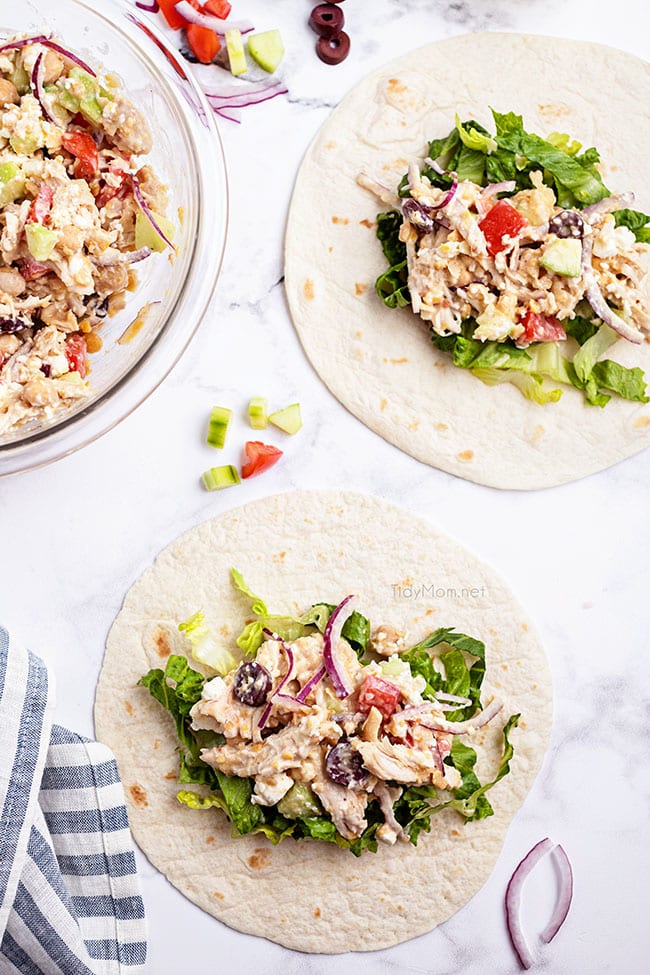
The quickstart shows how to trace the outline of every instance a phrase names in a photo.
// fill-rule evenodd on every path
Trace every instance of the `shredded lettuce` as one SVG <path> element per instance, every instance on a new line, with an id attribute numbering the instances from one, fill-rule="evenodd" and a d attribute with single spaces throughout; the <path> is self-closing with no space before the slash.
<path id="1" fill-rule="evenodd" d="M 219 645 L 211 634 L 203 613 L 198 611 L 187 620 L 179 624 L 178 629 L 186 635 L 192 646 L 192 656 L 195 660 L 208 666 L 221 676 L 224 676 L 237 666 L 237 659 L 224 647 Z"/>
<path id="2" fill-rule="evenodd" d="M 613 213 L 616 226 L 625 226 L 634 233 L 637 241 L 650 244 L 650 216 L 640 211 L 624 208 Z"/>
<path id="3" fill-rule="evenodd" d="M 409 664 L 413 676 L 422 676 L 427 683 L 422 696 L 432 701 L 440 691 L 468 698 L 472 703 L 467 707 L 450 712 L 447 716 L 449 720 L 463 720 L 472 716 L 480 707 L 480 692 L 485 672 L 485 646 L 483 642 L 461 633 L 457 633 L 453 628 L 439 628 L 422 641 L 401 654 L 401 659 Z M 428 651 L 441 645 L 450 648 L 435 658 L 441 663 L 444 670 L 444 674 L 434 665 L 434 658 Z M 466 655 L 473 659 L 469 667 L 467 664 Z"/>
<path id="4" fill-rule="evenodd" d="M 473 122 L 462 123 L 458 114 L 455 115 L 455 125 L 462 143 L 468 149 L 480 152 L 489 155 L 498 148 L 497 143 L 486 131 L 483 127 Z"/>

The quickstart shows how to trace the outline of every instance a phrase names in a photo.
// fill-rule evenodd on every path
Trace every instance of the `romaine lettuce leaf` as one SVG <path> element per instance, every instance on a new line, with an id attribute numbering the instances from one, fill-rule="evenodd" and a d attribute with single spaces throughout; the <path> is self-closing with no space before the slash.
<path id="1" fill-rule="evenodd" d="M 650 243 L 650 216 L 640 211 L 625 208 L 614 212 L 613 214 L 616 226 L 626 226 L 634 233 L 637 241 L 645 243 Z"/>
<path id="2" fill-rule="evenodd" d="M 237 661 L 230 651 L 216 642 L 211 633 L 202 612 L 197 612 L 189 618 L 178 625 L 178 629 L 185 634 L 192 646 L 192 656 L 196 661 L 204 664 L 212 669 L 219 675 L 224 676 L 237 666 Z"/>
<path id="3" fill-rule="evenodd" d="M 355 610 L 346 621 L 342 629 L 342 636 L 347 640 L 358 655 L 362 657 L 366 650 L 370 634 L 370 621 Z M 325 630 L 329 617 L 336 607 L 334 604 L 320 603 L 312 606 L 310 610 L 300 618 L 300 622 L 305 625 L 315 625 L 322 634 Z"/>
<path id="4" fill-rule="evenodd" d="M 377 214 L 377 224 L 376 235 L 382 246 L 383 252 L 390 266 L 400 264 L 406 260 L 406 245 L 399 238 L 399 234 L 402 223 L 402 216 L 396 209 Z"/>
<path id="5" fill-rule="evenodd" d="M 422 676 L 427 683 L 422 696 L 432 701 L 439 691 L 469 698 L 471 702 L 469 706 L 450 712 L 447 716 L 449 720 L 463 720 L 472 716 L 480 707 L 480 692 L 485 673 L 485 646 L 483 642 L 449 628 L 440 628 L 399 656 L 409 664 L 412 674 Z M 452 649 L 438 655 L 438 659 L 444 669 L 444 676 L 434 665 L 434 659 L 428 651 L 438 646 L 446 646 Z M 466 663 L 464 654 L 474 658 L 470 666 Z"/>

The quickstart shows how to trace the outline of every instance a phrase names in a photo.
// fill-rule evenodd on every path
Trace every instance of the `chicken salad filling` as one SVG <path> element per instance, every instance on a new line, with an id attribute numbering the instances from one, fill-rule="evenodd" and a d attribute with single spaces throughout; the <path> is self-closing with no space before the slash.
<path id="1" fill-rule="evenodd" d="M 125 96 L 113 76 L 99 78 L 90 66 L 46 36 L 0 41 L 0 437 L 32 419 L 45 419 L 89 393 L 87 354 L 97 352 L 103 343 L 97 331 L 107 317 L 120 310 L 138 281 L 132 265 L 171 245 L 173 226 L 166 220 L 167 192 L 145 159 L 152 149 L 151 129 L 143 115 Z"/>
<path id="2" fill-rule="evenodd" d="M 558 401 L 565 385 L 581 390 L 588 405 L 605 406 L 612 396 L 647 403 L 645 376 L 639 367 L 628 368 L 602 355 L 618 341 L 640 345 L 650 336 L 650 298 L 647 287 L 650 250 L 650 216 L 631 208 L 633 193 L 612 195 L 602 180 L 597 149 L 586 149 L 563 133 L 551 133 L 546 140 L 525 130 L 521 116 L 493 111 L 495 136 L 475 121 L 457 122 L 447 138 L 432 140 L 422 165 L 412 163 L 398 187 L 388 186 L 361 172 L 357 182 L 392 208 L 377 216 L 377 235 L 390 266 L 375 283 L 378 295 L 389 308 L 409 308 L 429 326 L 433 346 L 451 355 L 454 366 L 467 369 L 488 385 L 506 382 L 516 385 L 526 397 L 540 404 Z"/>
<path id="3" fill-rule="evenodd" d="M 287 837 L 316 839 L 334 843 L 357 854 L 378 848 L 378 842 L 417 841 L 421 831 L 430 831 L 432 817 L 444 808 L 453 808 L 467 821 L 485 818 L 494 813 L 486 794 L 509 770 L 513 751 L 509 735 L 520 719 L 517 713 L 502 722 L 502 703 L 494 699 L 481 703 L 481 688 L 485 672 L 485 644 L 452 628 L 440 628 L 410 647 L 404 633 L 387 624 L 374 627 L 356 608 L 357 598 L 349 595 L 337 606 L 317 604 L 299 618 L 270 615 L 264 602 L 252 593 L 234 569 L 233 584 L 250 599 L 255 618 L 245 627 L 232 652 L 215 642 L 201 612 L 179 625 L 192 644 L 192 656 L 208 670 L 207 676 L 191 668 L 185 656 L 171 655 L 164 670 L 152 669 L 140 681 L 174 718 L 180 745 L 179 783 L 206 786 L 202 792 L 181 790 L 177 799 L 192 809 L 220 808 L 227 814 L 235 836 L 258 831 L 275 843 Z M 487 727 L 499 715 L 500 758 L 490 780 L 482 785 L 474 771 Z"/>

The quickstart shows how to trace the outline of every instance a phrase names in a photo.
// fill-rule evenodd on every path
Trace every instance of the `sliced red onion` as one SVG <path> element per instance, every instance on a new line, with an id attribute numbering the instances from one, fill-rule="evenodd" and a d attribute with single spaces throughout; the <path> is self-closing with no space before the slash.
<path id="1" fill-rule="evenodd" d="M 631 192 L 614 195 L 605 198 L 594 204 L 585 207 L 581 212 L 582 216 L 590 222 L 592 217 L 598 215 L 603 215 L 628 206 L 634 202 L 635 198 L 635 194 Z"/>
<path id="2" fill-rule="evenodd" d="M 109 257 L 108 259 L 98 259 L 96 263 L 102 267 L 114 267 L 125 263 L 133 264 L 141 261 L 149 257 L 153 251 L 148 247 L 144 247 L 122 255 L 122 254 L 114 258 Z"/>
<path id="3" fill-rule="evenodd" d="M 550 839 L 546 837 L 537 843 L 520 862 L 511 876 L 506 892 L 505 899 L 506 922 L 511 942 L 523 968 L 528 970 L 533 962 L 533 958 L 524 935 L 520 915 L 521 893 L 525 880 L 537 863 L 549 852 L 553 845 Z"/>
<path id="4" fill-rule="evenodd" d="M 516 188 L 516 180 L 508 180 L 490 184 L 484 188 L 481 194 L 482 198 L 488 198 L 501 192 L 513 192 Z"/>
<path id="5" fill-rule="evenodd" d="M 214 113 L 218 116 L 241 125 L 241 113 L 239 109 L 229 109 L 225 110 L 222 108 L 213 107 Z"/>
<path id="6" fill-rule="evenodd" d="M 439 175 L 446 175 L 447 171 L 442 168 L 436 160 L 434 160 L 427 156 L 424 161 L 431 168 Z"/>
<path id="7" fill-rule="evenodd" d="M 217 88 L 203 92 L 210 101 L 227 101 L 233 104 L 236 99 L 243 98 L 247 100 L 251 94 L 263 93 L 271 89 L 279 87 L 282 83 L 276 79 L 275 81 L 245 82 L 243 81 L 221 85 Z"/>
<path id="8" fill-rule="evenodd" d="M 146 202 L 141 190 L 136 176 L 131 176 L 133 187 L 134 195 L 138 204 L 156 232 L 167 245 L 175 251 L 176 247 L 167 237 L 157 223 L 153 214 Z"/>
<path id="9" fill-rule="evenodd" d="M 274 700 L 280 693 L 282 689 L 291 677 L 294 667 L 294 655 L 289 645 L 277 634 L 267 628 L 263 628 L 263 632 L 265 636 L 274 641 L 279 643 L 286 654 L 288 659 L 288 667 L 287 672 L 270 698 L 262 714 L 258 723 L 258 728 L 263 729 L 270 715 L 273 705 Z"/>
<path id="10" fill-rule="evenodd" d="M 547 926 L 542 932 L 541 937 L 544 942 L 549 943 L 555 936 L 566 919 L 572 901 L 573 891 L 573 873 L 569 859 L 563 847 L 559 844 L 553 848 L 552 853 L 560 870 L 560 885 L 559 896 L 552 916 Z"/>
<path id="11" fill-rule="evenodd" d="M 592 272 L 592 267 L 593 234 L 589 234 L 583 237 L 582 242 L 581 275 L 584 278 Z"/>
<path id="12" fill-rule="evenodd" d="M 97 73 L 85 62 L 72 52 L 64 48 L 44 35 L 37 35 L 32 37 L 20 39 L 0 46 L 0 53 L 10 50 L 14 50 L 35 44 L 41 44 L 53 50 L 80 67 L 95 78 Z"/>
<path id="13" fill-rule="evenodd" d="M 336 696 L 340 699 L 347 697 L 354 689 L 340 658 L 339 649 L 342 628 L 355 609 L 359 598 L 354 595 L 348 595 L 335 609 L 330 616 L 324 632 L 324 662 L 327 673 L 333 685 Z"/>
<path id="14" fill-rule="evenodd" d="M 458 704 L 458 705 L 467 706 L 471 705 L 471 700 L 465 697 L 464 697 L 443 692 L 436 692 L 436 700 L 441 701 L 446 701 Z"/>
<path id="15" fill-rule="evenodd" d="M 276 692 L 273 696 L 273 702 L 281 701 L 284 707 L 290 710 L 309 710 L 310 706 L 296 697 L 289 695 Z"/>
<path id="16" fill-rule="evenodd" d="M 326 673 L 326 669 L 324 665 L 314 674 L 298 693 L 296 699 L 301 702 L 305 702 L 310 693 L 320 682 Z"/>
<path id="17" fill-rule="evenodd" d="M 433 730 L 456 735 L 464 734 L 473 729 L 481 727 L 488 723 L 502 708 L 503 703 L 493 700 L 487 707 L 471 718 L 463 721 L 455 722 L 448 722 L 443 719 L 439 719 L 432 715 L 428 720 L 427 726 Z"/>
<path id="18" fill-rule="evenodd" d="M 250 32 L 254 30 L 254 26 L 250 20 L 241 20 L 237 21 L 228 19 L 223 19 L 213 16 L 204 14 L 194 9 L 188 0 L 182 0 L 174 4 L 175 9 L 186 21 L 209 29 L 219 34 L 223 35 L 226 30 L 233 30 L 237 29 L 243 34 Z"/>
<path id="19" fill-rule="evenodd" d="M 431 206 L 430 209 L 437 210 L 444 208 L 451 202 L 458 188 L 458 178 L 455 172 L 442 169 L 437 162 L 426 156 L 425 161 L 439 175 L 450 175 L 452 178 L 452 184 L 440 203 L 435 206 Z"/>
<path id="20" fill-rule="evenodd" d="M 633 326 L 629 324 L 609 307 L 594 277 L 590 273 L 587 277 L 587 287 L 585 291 L 585 296 L 597 317 L 624 338 L 635 344 L 641 344 L 644 339 L 643 334 Z"/>
<path id="21" fill-rule="evenodd" d="M 234 94 L 229 97 L 209 94 L 206 95 L 208 101 L 213 109 L 219 112 L 224 109 L 239 108 L 243 108 L 263 103 L 280 95 L 287 94 L 288 90 L 285 86 L 278 82 L 270 85 L 265 85 L 264 88 L 253 91 L 247 91 Z"/>
<path id="22" fill-rule="evenodd" d="M 159 5 L 157 0 L 150 0 L 150 2 L 143 2 L 143 0 L 135 0 L 135 6 L 139 9 L 146 12 L 155 13 L 159 12 Z"/>
<path id="23" fill-rule="evenodd" d="M 30 86 L 45 119 L 53 124 L 58 125 L 57 121 L 47 106 L 45 99 L 44 83 L 43 81 L 45 68 L 44 61 L 44 54 L 41 50 L 34 64 L 30 80 Z"/>

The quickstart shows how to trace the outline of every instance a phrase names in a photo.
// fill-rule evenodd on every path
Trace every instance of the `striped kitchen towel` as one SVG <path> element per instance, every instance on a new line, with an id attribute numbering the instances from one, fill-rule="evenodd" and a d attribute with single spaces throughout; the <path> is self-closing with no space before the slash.
<path id="1" fill-rule="evenodd" d="M 52 724 L 53 693 L 51 679 L 43 662 L 11 641 L 6 631 L 0 626 L 0 975 L 135 975 L 144 971 L 146 952 L 146 931 L 143 905 L 121 783 L 114 758 L 108 748 Z"/>

